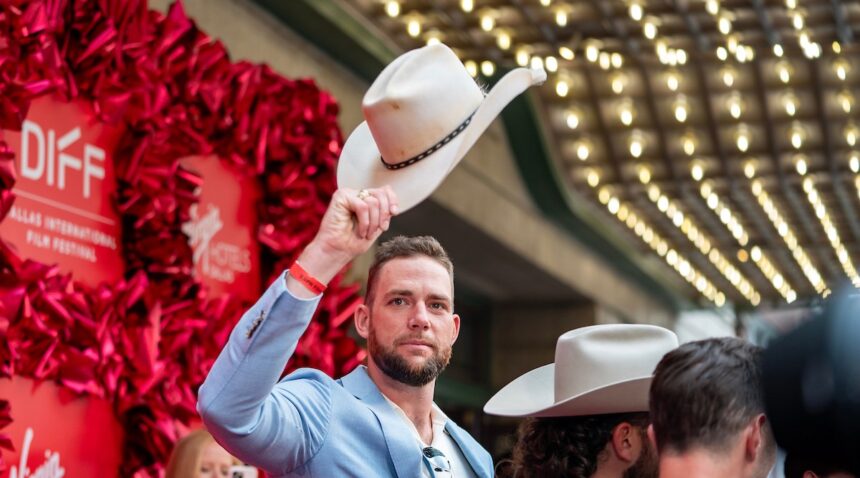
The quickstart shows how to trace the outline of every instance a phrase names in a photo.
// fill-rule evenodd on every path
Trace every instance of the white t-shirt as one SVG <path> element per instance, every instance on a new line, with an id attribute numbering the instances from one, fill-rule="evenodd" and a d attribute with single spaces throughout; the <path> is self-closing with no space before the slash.
<path id="1" fill-rule="evenodd" d="M 431 445 L 424 443 L 415 425 L 397 404 L 385 397 L 398 413 L 412 431 L 418 448 L 415 453 L 422 453 L 423 448 L 431 446 L 441 451 L 450 462 L 452 477 L 477 477 L 457 444 L 444 428 L 448 418 L 434 402 L 432 405 L 431 414 L 433 437 Z M 421 477 L 433 478 L 422 459 Z"/>

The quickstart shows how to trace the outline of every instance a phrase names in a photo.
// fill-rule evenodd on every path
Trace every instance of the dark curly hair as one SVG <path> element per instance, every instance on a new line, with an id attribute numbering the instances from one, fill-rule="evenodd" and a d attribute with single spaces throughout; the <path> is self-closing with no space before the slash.
<path id="1" fill-rule="evenodd" d="M 629 413 L 573 417 L 529 418 L 522 422 L 518 431 L 518 441 L 514 447 L 510 472 L 517 478 L 552 478 L 557 477 L 588 478 L 596 472 L 602 453 L 612 436 L 612 431 L 618 424 L 625 422 L 644 428 L 649 424 L 649 416 L 647 412 Z"/>

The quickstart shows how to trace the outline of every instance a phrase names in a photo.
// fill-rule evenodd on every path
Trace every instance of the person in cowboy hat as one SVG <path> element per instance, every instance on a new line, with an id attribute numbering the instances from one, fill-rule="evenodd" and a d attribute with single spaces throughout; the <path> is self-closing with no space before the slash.
<path id="1" fill-rule="evenodd" d="M 353 315 L 357 332 L 368 340 L 368 361 L 337 381 L 314 369 L 300 369 L 279 381 L 280 375 L 312 317 L 326 283 L 358 255 L 366 251 L 389 225 L 392 216 L 424 200 L 465 154 L 506 103 L 532 85 L 546 79 L 543 70 L 516 69 L 509 73 L 485 96 L 454 53 L 444 45 L 434 45 L 407 52 L 386 67 L 368 90 L 362 105 L 366 120 L 347 139 L 338 164 L 338 189 L 333 196 L 316 235 L 293 264 L 241 318 L 199 392 L 198 409 L 208 430 L 232 454 L 267 471 L 270 476 L 354 477 L 491 477 L 494 471 L 490 454 L 433 403 L 435 379 L 448 363 L 461 320 L 453 308 L 453 266 L 442 248 L 432 237 L 396 238 L 380 246 L 369 274 L 365 301 Z"/>
<path id="2" fill-rule="evenodd" d="M 648 424 L 648 391 L 654 368 L 664 354 L 679 346 L 675 333 L 660 327 L 648 325 L 610 324 L 585 327 L 567 332 L 558 338 L 554 363 L 533 370 L 512 381 L 487 402 L 484 409 L 488 414 L 516 417 L 529 417 L 520 426 L 509 473 L 516 478 L 657 477 L 656 457 L 645 434 Z"/>
<path id="3" fill-rule="evenodd" d="M 652 422 L 648 432 L 658 448 L 660 464 L 660 477 L 665 478 L 709 477 L 764 478 L 768 475 L 776 460 L 776 444 L 765 412 L 761 368 L 761 348 L 736 337 L 722 337 L 687 343 L 666 355 L 656 367 L 650 391 L 650 410 Z"/>

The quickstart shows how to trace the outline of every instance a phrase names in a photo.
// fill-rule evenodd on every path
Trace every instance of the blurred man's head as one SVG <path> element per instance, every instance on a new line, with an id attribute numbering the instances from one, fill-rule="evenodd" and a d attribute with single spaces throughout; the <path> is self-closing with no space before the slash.
<path id="1" fill-rule="evenodd" d="M 734 470 L 739 476 L 762 477 L 767 476 L 775 461 L 776 446 L 768 423 L 765 417 L 760 368 L 761 348 L 737 338 L 716 338 L 685 344 L 665 355 L 657 366 L 650 390 L 650 404 L 653 436 L 662 461 L 664 457 L 703 456 L 726 469 Z"/>
<path id="2" fill-rule="evenodd" d="M 596 415 L 575 417 L 529 418 L 520 425 L 517 443 L 513 449 L 512 472 L 518 478 L 588 478 L 594 476 L 600 468 L 603 476 L 616 476 L 620 478 L 656 478 L 658 474 L 658 465 L 656 453 L 647 437 L 648 414 L 641 412 L 604 415 Z"/>

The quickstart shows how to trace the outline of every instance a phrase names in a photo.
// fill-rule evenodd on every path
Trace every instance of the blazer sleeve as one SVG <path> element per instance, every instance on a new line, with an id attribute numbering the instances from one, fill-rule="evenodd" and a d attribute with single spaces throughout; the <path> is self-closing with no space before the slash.
<path id="1" fill-rule="evenodd" d="M 305 300 L 294 297 L 286 288 L 285 272 L 271 285 L 254 306 L 247 311 L 237 324 L 199 391 L 197 408 L 207 429 L 225 449 L 242 460 L 276 474 L 284 473 L 304 464 L 317 452 L 325 439 L 331 412 L 331 387 L 333 382 L 319 371 L 301 370 L 277 383 L 285 365 L 294 352 L 299 339 L 306 329 L 321 297 Z"/>

